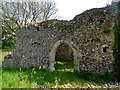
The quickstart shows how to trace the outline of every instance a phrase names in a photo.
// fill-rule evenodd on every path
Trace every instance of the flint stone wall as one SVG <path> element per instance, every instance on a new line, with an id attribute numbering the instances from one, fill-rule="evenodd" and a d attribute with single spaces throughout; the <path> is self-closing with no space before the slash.
<path id="1" fill-rule="evenodd" d="M 116 18 L 112 11 L 112 14 L 110 10 L 111 9 L 104 7 L 106 8 L 97 8 L 89 10 L 86 11 L 79 15 L 78 15 L 71 20 L 69 21 L 50 20 L 40 23 L 39 23 L 25 27 L 17 34 L 17 40 L 16 45 L 13 51 L 12 58 L 13 56 L 13 62 L 12 67 L 21 67 L 25 68 L 34 67 L 41 67 L 47 69 L 49 69 L 49 57 L 51 49 L 56 42 L 60 40 L 66 41 L 67 42 L 74 46 L 75 50 L 78 52 L 78 56 L 77 60 L 79 60 L 79 69 L 82 70 L 98 73 L 102 74 L 108 72 L 112 72 L 113 70 L 113 65 L 114 59 L 113 54 L 114 34 L 115 18 Z M 61 50 L 64 55 L 66 53 L 65 49 L 61 46 Z M 70 50 L 69 54 L 71 54 L 65 57 L 70 57 L 72 52 Z M 56 56 L 60 57 L 60 55 L 56 53 Z"/>

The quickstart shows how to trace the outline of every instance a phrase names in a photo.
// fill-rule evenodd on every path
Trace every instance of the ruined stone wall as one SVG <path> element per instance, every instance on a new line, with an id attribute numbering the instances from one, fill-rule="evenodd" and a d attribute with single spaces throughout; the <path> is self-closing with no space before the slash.
<path id="1" fill-rule="evenodd" d="M 45 22 L 40 25 L 34 26 L 36 25 L 31 25 L 28 27 L 24 28 L 19 32 L 17 36 L 17 40 L 15 48 L 14 47 L 13 52 L 14 66 L 12 67 L 26 67 L 24 68 L 33 67 L 37 67 L 48 68 L 48 63 L 49 63 L 48 59 L 49 57 L 49 53 L 52 47 L 55 43 L 57 41 L 62 39 L 67 35 L 69 35 L 68 38 L 70 37 L 69 33 L 67 33 L 67 31 L 62 29 L 61 27 L 64 27 L 64 22 L 61 22 L 56 20 L 52 20 L 52 21 Z M 58 29 L 59 28 L 61 29 Z"/>
<path id="2" fill-rule="evenodd" d="M 113 54 L 114 34 L 114 28 L 115 22 L 114 24 L 115 17 L 106 9 L 100 8 L 102 9 L 92 9 L 94 10 L 84 12 L 83 14 L 79 16 L 79 15 L 74 18 L 73 21 L 75 20 L 75 27 L 76 31 L 74 33 L 75 41 L 77 41 L 80 53 L 82 54 L 82 59 L 80 61 L 80 69 L 88 71 L 96 72 L 100 73 L 111 72 L 113 69 L 113 63 L 114 59 Z M 82 18 L 82 15 L 88 15 L 81 20 L 78 20 Z"/>
<path id="3" fill-rule="evenodd" d="M 97 9 L 94 9 L 88 10 L 79 15 L 78 14 L 73 20 L 67 21 L 51 20 L 36 24 L 37 25 L 31 25 L 25 28 L 24 28 L 18 33 L 16 46 L 13 50 L 13 63 L 14 61 L 13 67 L 26 67 L 24 68 L 33 67 L 40 67 L 44 68 L 49 69 L 49 57 L 50 51 L 53 46 L 57 41 L 61 40 L 66 41 L 72 45 L 74 45 L 75 49 L 78 53 L 78 57 L 82 57 L 81 58 L 77 58 L 79 61 L 79 69 L 82 70 L 99 73 L 112 72 L 113 70 L 113 60 L 114 62 L 113 51 L 114 35 L 115 15 L 114 15 L 106 8 L 101 8 Z M 62 50 L 65 55 L 65 49 L 61 46 L 61 52 Z"/>

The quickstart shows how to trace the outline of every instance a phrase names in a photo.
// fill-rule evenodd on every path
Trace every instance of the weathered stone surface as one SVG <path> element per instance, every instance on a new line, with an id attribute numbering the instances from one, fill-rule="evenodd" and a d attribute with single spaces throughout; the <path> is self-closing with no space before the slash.
<path id="1" fill-rule="evenodd" d="M 111 6 L 108 7 L 91 9 L 86 11 L 81 14 L 78 15 L 71 20 L 70 21 L 50 20 L 25 27 L 17 33 L 17 40 L 15 48 L 13 50 L 13 60 L 11 60 L 5 59 L 3 66 L 8 66 L 9 68 L 10 64 L 15 67 L 22 67 L 26 68 L 33 67 L 37 67 L 41 68 L 50 69 L 51 71 L 55 70 L 54 67 L 55 58 L 60 59 L 68 59 L 72 58 L 74 65 L 75 70 L 79 71 L 82 70 L 98 73 L 103 74 L 107 72 L 112 72 L 113 70 L 113 65 L 114 59 L 113 54 L 114 34 L 115 19 L 116 19 L 115 15 L 113 12 L 113 8 L 111 13 Z M 110 31 L 106 33 L 107 29 L 108 30 Z M 64 58 L 62 57 L 64 54 Z M 13 64 L 12 62 L 14 62 L 14 66 Z M 5 63 L 8 62 L 9 64 Z"/>
<path id="2" fill-rule="evenodd" d="M 14 66 L 13 62 L 14 64 L 12 56 L 9 54 L 6 56 L 5 55 L 5 59 L 3 63 L 2 62 L 2 66 L 11 68 L 14 67 L 13 64 Z"/>

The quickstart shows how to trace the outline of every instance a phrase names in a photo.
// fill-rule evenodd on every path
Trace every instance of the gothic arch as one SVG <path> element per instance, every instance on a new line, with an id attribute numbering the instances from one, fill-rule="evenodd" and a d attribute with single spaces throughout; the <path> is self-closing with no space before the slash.
<path id="1" fill-rule="evenodd" d="M 49 69 L 50 71 L 54 71 L 56 69 L 54 68 L 55 56 L 57 47 L 63 43 L 67 44 L 71 49 L 73 51 L 73 55 L 74 69 L 77 71 L 79 71 L 79 60 L 78 56 L 79 58 L 77 50 L 73 44 L 69 43 L 68 42 L 63 40 L 60 40 L 56 42 L 52 47 L 49 54 Z"/>

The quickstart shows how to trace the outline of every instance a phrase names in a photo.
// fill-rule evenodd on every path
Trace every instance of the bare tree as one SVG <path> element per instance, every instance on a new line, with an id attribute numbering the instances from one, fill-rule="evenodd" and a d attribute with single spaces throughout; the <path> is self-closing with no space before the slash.
<path id="1" fill-rule="evenodd" d="M 58 11 L 56 7 L 55 3 L 48 1 L 39 0 L 39 2 L 35 1 L 37 2 L 21 2 L 23 1 L 19 2 L 0 2 L 0 23 L 2 27 L 1 29 L 2 33 L 2 39 L 4 43 L 4 40 L 10 40 L 6 38 L 15 37 L 16 35 L 16 30 L 20 30 L 23 26 L 26 26 L 30 24 L 31 23 L 37 22 L 41 22 L 47 20 L 51 18 L 55 18 L 56 15 L 57 17 L 57 11 Z"/>
<path id="2" fill-rule="evenodd" d="M 5 2 L 1 3 L 2 21 L 3 19 L 4 23 L 8 23 L 5 21 L 8 20 L 8 19 L 12 21 L 14 21 L 12 22 L 17 24 L 15 25 L 17 25 L 19 29 L 28 24 L 32 22 L 39 22 L 44 21 L 49 19 L 57 13 L 57 9 L 54 3 L 50 2 L 42 1 L 38 2 Z"/>

